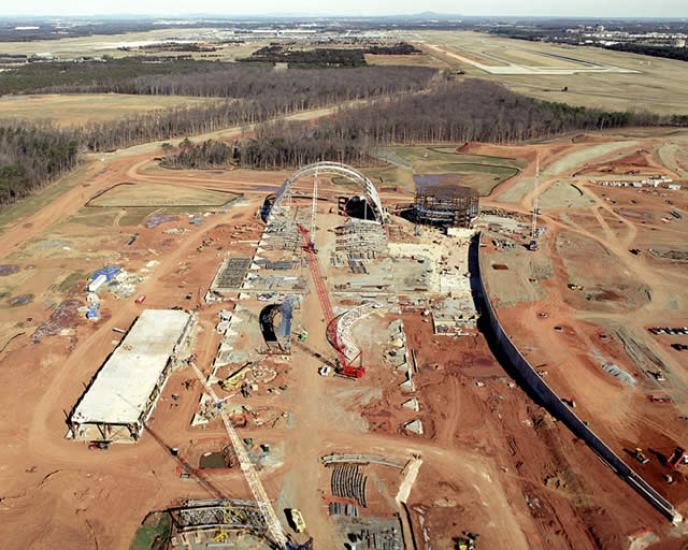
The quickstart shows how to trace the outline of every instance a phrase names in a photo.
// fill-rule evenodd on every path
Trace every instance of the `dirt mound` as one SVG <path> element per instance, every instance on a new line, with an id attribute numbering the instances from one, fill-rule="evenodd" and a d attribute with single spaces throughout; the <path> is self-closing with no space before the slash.
<path id="1" fill-rule="evenodd" d="M 616 140 L 617 137 L 603 134 L 596 134 L 580 133 L 582 134 L 577 134 L 571 139 L 572 143 L 603 143 Z"/>

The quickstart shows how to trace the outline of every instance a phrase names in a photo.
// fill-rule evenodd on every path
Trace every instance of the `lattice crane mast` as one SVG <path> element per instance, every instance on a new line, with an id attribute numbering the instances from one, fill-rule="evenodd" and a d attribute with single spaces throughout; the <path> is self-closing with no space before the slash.
<path id="1" fill-rule="evenodd" d="M 230 441 L 238 459 L 240 467 L 255 500 L 265 520 L 269 535 L 279 548 L 283 549 L 288 547 L 288 540 L 255 468 L 242 442 L 231 423 L 227 413 L 220 407 L 221 402 L 212 388 L 207 382 L 196 365 L 191 363 L 194 372 L 206 391 L 218 406 L 219 413 Z"/>
<path id="2" fill-rule="evenodd" d="M 326 323 L 328 340 L 337 352 L 339 365 L 337 373 L 343 376 L 351 378 L 360 378 L 364 376 L 365 370 L 362 365 L 355 365 L 349 361 L 345 353 L 345 347 L 339 340 L 335 317 L 325 282 L 320 269 L 314 242 L 310 237 L 309 232 L 306 228 L 299 224 L 297 226 L 302 235 L 304 242 L 304 249 L 307 254 L 307 260 L 316 291 Z"/>

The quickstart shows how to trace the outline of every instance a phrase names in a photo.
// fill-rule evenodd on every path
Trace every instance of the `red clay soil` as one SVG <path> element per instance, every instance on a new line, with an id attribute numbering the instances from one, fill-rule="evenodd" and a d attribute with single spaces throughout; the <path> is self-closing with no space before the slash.
<path id="1" fill-rule="evenodd" d="M 484 339 L 480 335 L 455 339 L 432 335 L 431 326 L 419 315 L 410 314 L 404 317 L 409 347 L 417 350 L 419 371 L 416 377 L 421 407 L 420 416 L 426 428 L 423 438 L 447 448 L 469 448 L 496 462 L 514 508 L 528 517 L 528 521 L 522 523 L 532 545 L 539 548 L 626 548 L 628 533 L 648 526 L 657 533 L 666 533 L 671 529 L 662 517 L 597 459 L 584 443 L 573 437 L 566 427 L 555 421 L 520 390 L 494 360 Z M 420 521 L 424 513 L 424 528 L 432 531 L 432 541 L 448 541 L 463 529 L 479 532 L 485 530 L 485 519 L 462 508 L 460 514 L 441 499 L 456 500 L 461 482 L 454 486 L 447 480 L 436 484 L 422 483 L 414 493 L 410 507 L 417 533 L 422 531 Z"/>

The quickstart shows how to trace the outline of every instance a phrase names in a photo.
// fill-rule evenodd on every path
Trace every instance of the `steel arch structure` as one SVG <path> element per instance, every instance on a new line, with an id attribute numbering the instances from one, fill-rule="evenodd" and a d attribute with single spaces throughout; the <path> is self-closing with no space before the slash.
<path id="1" fill-rule="evenodd" d="M 294 182 L 303 177 L 310 176 L 314 177 L 316 183 L 318 174 L 329 174 L 340 175 L 348 178 L 361 186 L 365 197 L 372 210 L 376 221 L 381 224 L 384 224 L 383 209 L 378 192 L 374 185 L 369 178 L 354 168 L 342 163 L 323 161 L 307 165 L 294 172 L 285 180 L 276 194 L 275 200 L 271 208 L 268 218 L 272 217 L 272 214 L 281 210 L 289 201 L 292 196 L 292 186 Z M 317 192 L 317 188 L 314 188 L 314 196 Z"/>

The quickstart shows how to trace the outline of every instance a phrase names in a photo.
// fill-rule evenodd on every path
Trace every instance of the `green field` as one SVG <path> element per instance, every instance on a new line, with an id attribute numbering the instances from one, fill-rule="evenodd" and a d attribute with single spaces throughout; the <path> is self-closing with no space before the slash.
<path id="1" fill-rule="evenodd" d="M 221 206 L 237 198 L 238 194 L 216 190 L 148 183 L 144 185 L 126 183 L 122 183 L 111 188 L 91 199 L 87 204 L 90 207 L 156 207 L 179 206 Z"/>
<path id="2" fill-rule="evenodd" d="M 376 183 L 382 186 L 394 185 L 408 191 L 414 191 L 413 175 L 444 174 L 458 174 L 463 185 L 476 189 L 481 196 L 489 195 L 494 187 L 507 179 L 516 175 L 525 165 L 524 161 L 506 158 L 466 154 L 456 152 L 457 146 L 423 146 L 393 146 L 387 148 L 379 155 L 390 163 L 389 167 L 366 169 L 366 174 L 376 179 Z"/>
<path id="3" fill-rule="evenodd" d="M 610 111 L 648 111 L 661 114 L 688 114 L 688 73 L 685 62 L 586 46 L 561 45 L 512 39 L 479 32 L 430 30 L 414 33 L 417 44 L 425 53 L 449 65 L 452 69 L 464 71 L 466 78 L 480 78 L 500 82 L 513 91 L 539 99 Z M 634 72 L 583 72 L 572 74 L 529 74 L 529 68 L 585 69 L 586 64 L 616 68 Z M 456 58 L 451 54 L 491 67 L 514 65 L 523 68 L 522 74 L 493 74 L 470 63 Z"/>
<path id="4" fill-rule="evenodd" d="M 80 127 L 92 122 L 104 122 L 152 111 L 182 106 L 192 107 L 219 101 L 217 99 L 177 96 L 153 96 L 118 94 L 50 94 L 46 95 L 0 96 L 0 118 L 34 122 L 47 121 L 59 127 Z"/>

